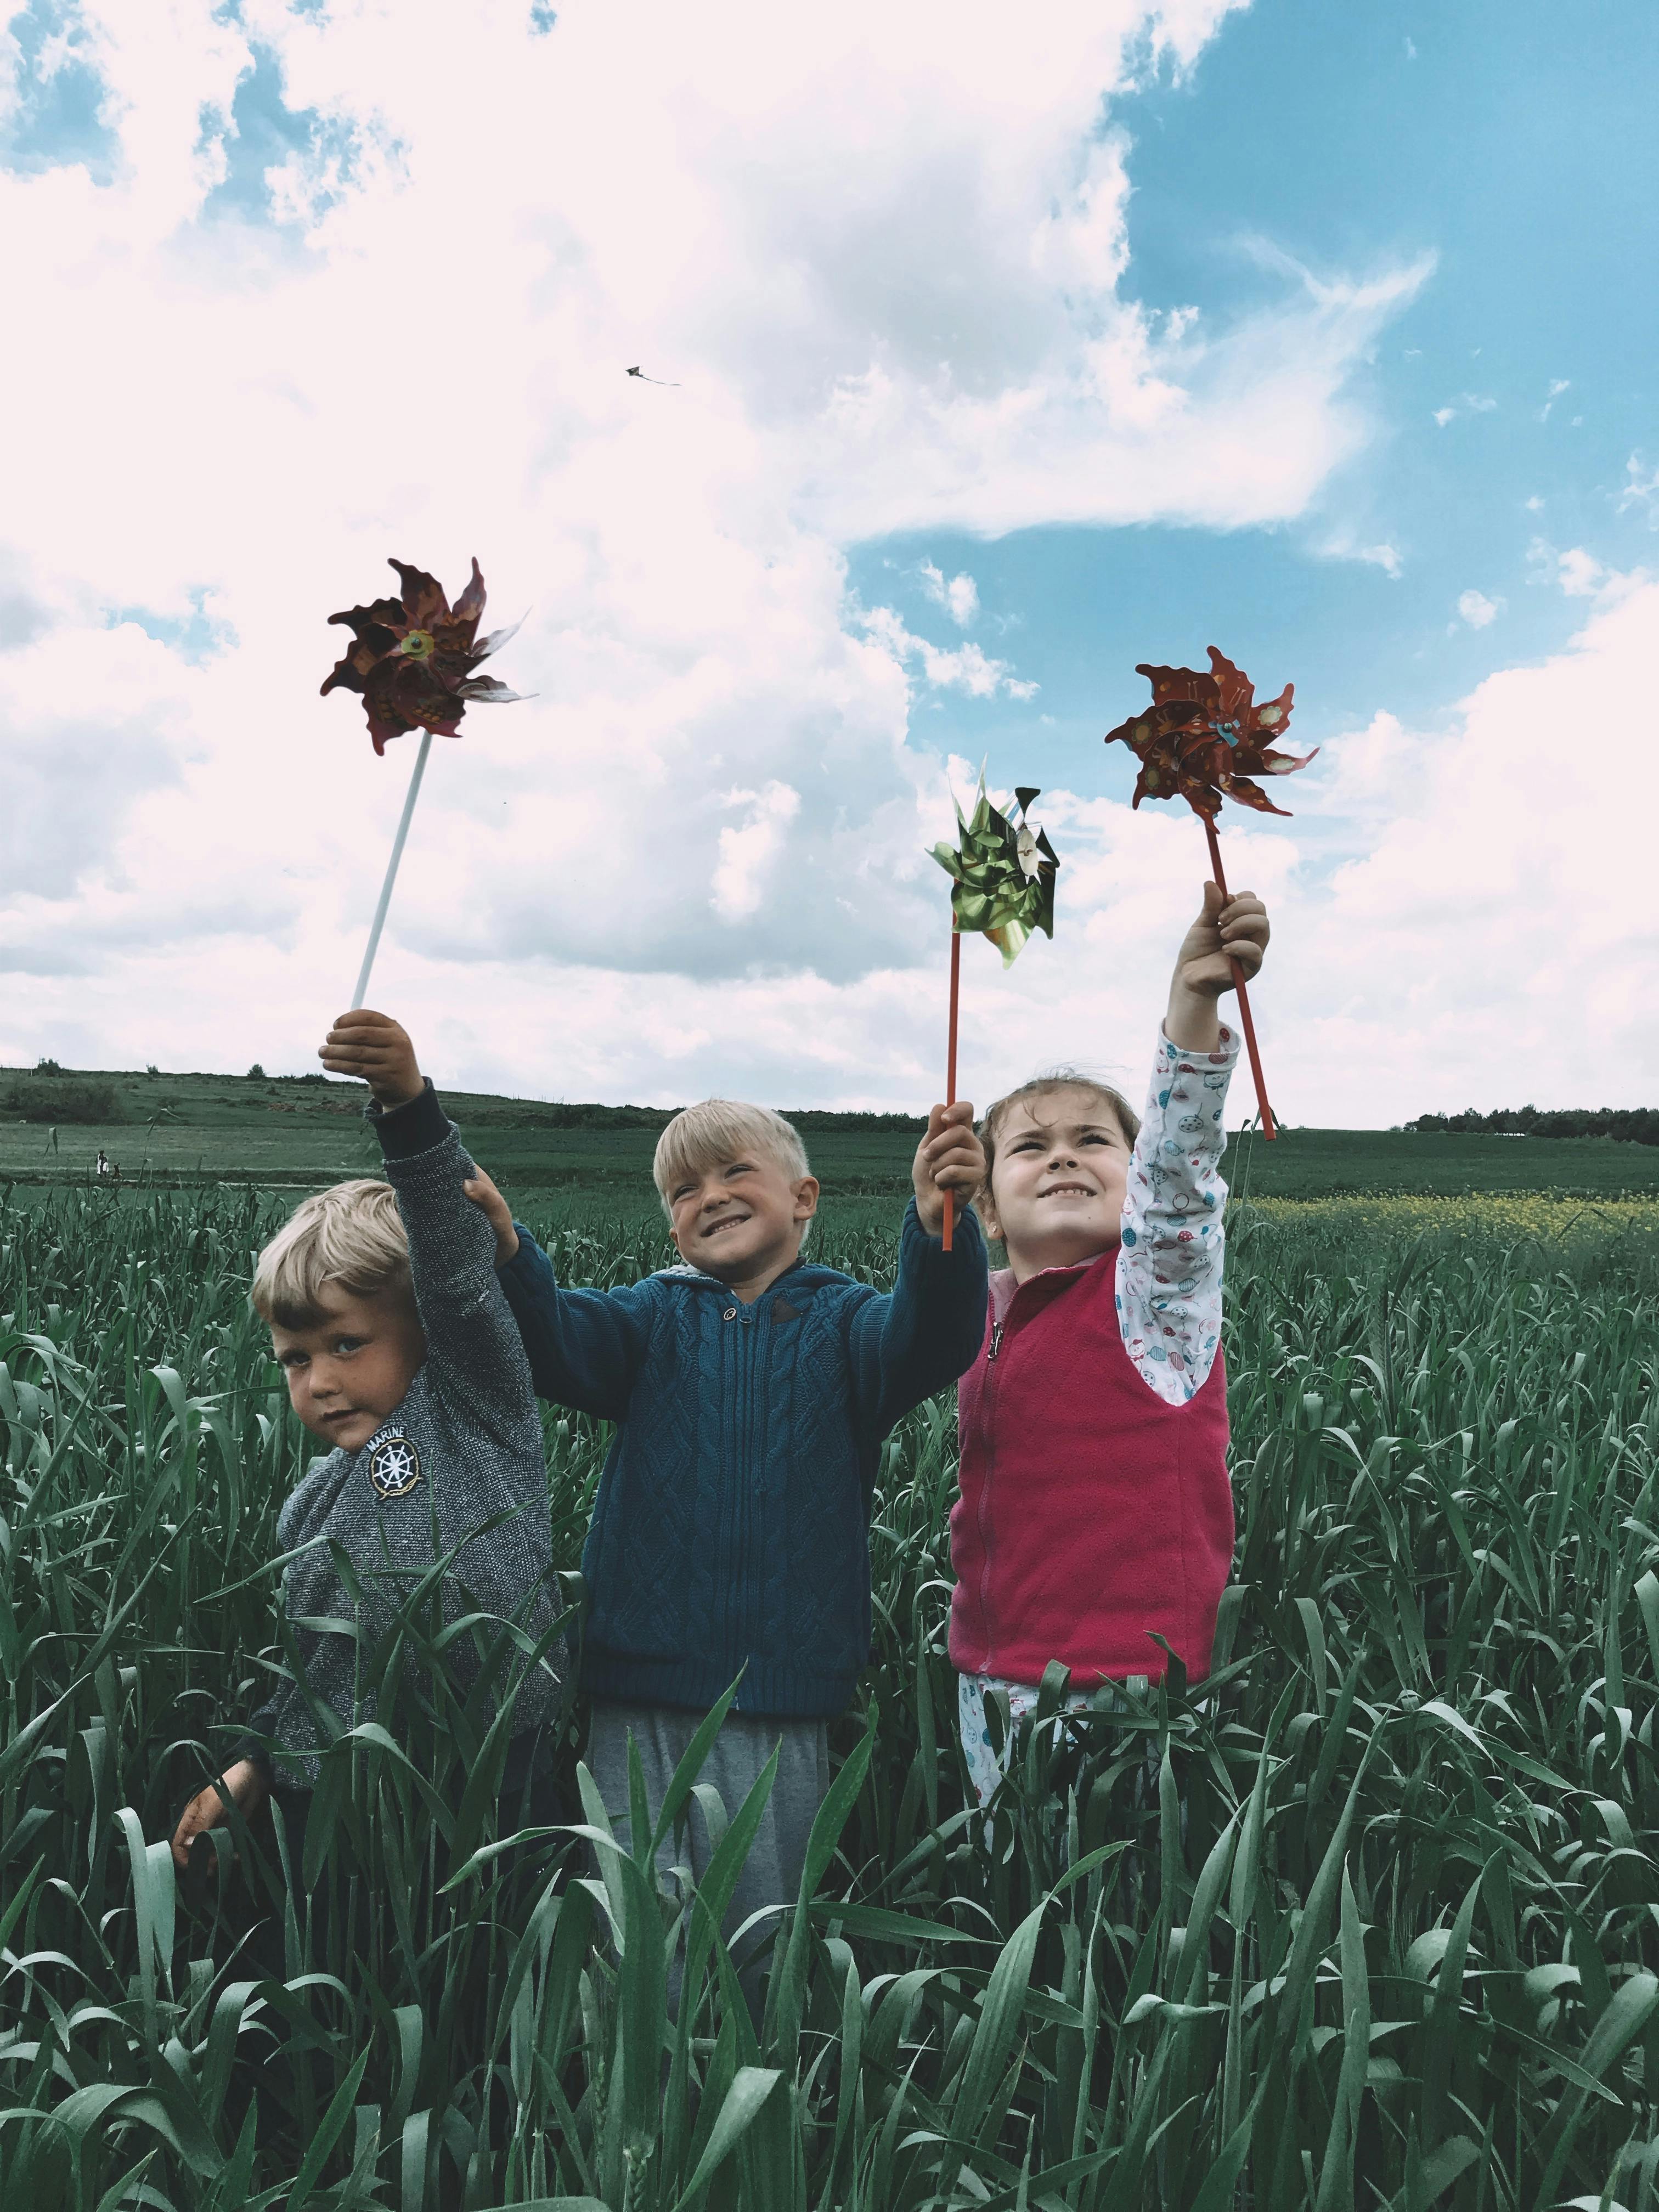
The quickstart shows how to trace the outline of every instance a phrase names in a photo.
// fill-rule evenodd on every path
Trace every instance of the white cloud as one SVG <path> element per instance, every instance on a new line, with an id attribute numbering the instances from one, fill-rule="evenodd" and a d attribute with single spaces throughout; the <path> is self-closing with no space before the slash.
<path id="1" fill-rule="evenodd" d="M 1582 548 L 1571 548 L 1558 556 L 1558 578 L 1562 592 L 1569 597 L 1593 597 L 1602 588 L 1608 576 L 1606 566 Z"/>
<path id="2" fill-rule="evenodd" d="M 1556 399 L 1570 388 L 1571 380 L 1551 380 L 1545 401 L 1540 411 L 1539 419 L 1544 422 L 1548 420 Z"/>
<path id="3" fill-rule="evenodd" d="M 1489 598 L 1476 589 L 1472 588 L 1462 592 L 1457 602 L 1457 611 L 1460 617 L 1470 628 L 1479 629 L 1488 626 L 1503 609 L 1504 600 Z"/>
<path id="4" fill-rule="evenodd" d="M 1245 319 L 1149 314 L 1119 293 L 1127 253 L 1126 140 L 1099 125 L 1148 38 L 1190 67 L 1229 0 L 1063 0 L 1035 31 L 993 11 L 855 0 L 811 22 L 750 0 L 702 9 L 568 0 L 550 36 L 532 37 L 524 0 L 475 0 L 440 70 L 392 0 L 336 0 L 325 15 L 270 0 L 81 0 L 85 48 L 102 75 L 114 181 L 74 166 L 0 179 L 0 280 L 30 332 L 0 366 L 7 417 L 31 427 L 9 453 L 0 588 L 9 775 L 0 952 L 17 977 L 0 1012 L 0 1058 L 301 1066 L 352 976 L 412 750 L 372 758 L 355 703 L 315 695 L 338 643 L 320 617 L 387 587 L 389 552 L 457 580 L 476 549 L 503 618 L 534 606 L 501 672 L 534 696 L 435 747 L 376 984 L 443 1044 L 449 1074 L 534 1091 L 670 1096 L 740 1078 L 775 1095 L 909 1094 L 939 908 L 923 833 L 943 834 L 939 767 L 908 735 L 909 682 L 978 697 L 1031 696 L 1009 662 L 854 622 L 841 547 L 862 532 L 1158 519 L 1231 526 L 1293 517 L 1371 435 L 1352 374 L 1431 264 L 1318 277 L 1279 258 L 1278 296 Z M 221 189 L 252 142 L 228 133 L 256 60 L 307 128 L 248 188 L 264 218 L 250 222 Z M 113 615 L 185 619 L 207 610 L 218 641 L 198 665 Z M 945 611 L 965 629 L 972 579 L 949 579 Z M 641 360 L 679 389 L 626 380 Z"/>
<path id="5" fill-rule="evenodd" d="M 1555 584 L 1565 596 L 1613 601 L 1647 581 L 1646 574 L 1639 569 L 1624 574 L 1610 568 L 1582 546 L 1559 550 L 1540 537 L 1534 537 L 1528 548 L 1528 557 L 1533 581 Z"/>
<path id="6" fill-rule="evenodd" d="M 1368 544 L 1361 544 L 1351 532 L 1342 532 L 1327 539 L 1318 549 L 1326 557 L 1354 560 L 1379 568 L 1392 580 L 1397 580 L 1404 571 L 1404 557 L 1397 547 L 1386 541 Z"/>
<path id="7" fill-rule="evenodd" d="M 1659 611 L 1659 584 L 1643 583 L 1596 612 L 1570 648 L 1540 665 L 1503 671 L 1482 682 L 1443 732 L 1411 732 L 1386 718 L 1328 748 L 1331 781 L 1346 787 L 1358 851 L 1326 888 L 1304 878 L 1286 901 L 1258 999 L 1275 1107 L 1287 1121 L 1392 1122 L 1424 1110 L 1522 1103 L 1644 1103 L 1659 1084 L 1659 1040 L 1648 1008 L 1659 932 L 1650 898 L 1650 831 L 1644 808 L 1615 804 L 1616 793 L 1647 787 L 1651 736 L 1628 702 L 1642 694 Z M 1568 732 L 1595 732 L 1595 773 L 1582 775 Z"/>
<path id="8" fill-rule="evenodd" d="M 758 911 L 785 844 L 786 830 L 800 811 L 800 795 L 794 788 L 774 780 L 759 791 L 734 789 L 723 796 L 722 805 L 744 807 L 748 817 L 741 825 L 721 828 L 710 902 L 722 920 L 731 922 L 744 921 Z"/>
<path id="9" fill-rule="evenodd" d="M 1489 395 L 1463 392 L 1455 404 L 1449 404 L 1434 411 L 1432 420 L 1443 428 L 1462 414 L 1482 414 L 1496 410 L 1498 401 Z"/>
<path id="10" fill-rule="evenodd" d="M 910 632 L 893 609 L 880 607 L 857 614 L 855 618 L 864 633 L 901 664 L 920 659 L 926 682 L 935 688 L 962 690 L 973 696 L 989 698 L 1000 694 L 1022 700 L 1035 696 L 1039 686 L 1014 677 L 1012 664 L 988 656 L 971 641 L 953 650 L 943 650 Z"/>
<path id="11" fill-rule="evenodd" d="M 947 580 L 935 564 L 924 560 L 917 570 L 926 594 L 933 603 L 945 609 L 958 627 L 969 627 L 976 617 L 979 605 L 977 586 L 972 575 L 963 572 Z"/>
<path id="12" fill-rule="evenodd" d="M 1659 465 L 1644 472 L 1641 455 L 1632 453 L 1626 464 L 1626 481 L 1616 503 L 1620 512 L 1632 508 L 1646 513 L 1649 528 L 1659 528 Z"/>

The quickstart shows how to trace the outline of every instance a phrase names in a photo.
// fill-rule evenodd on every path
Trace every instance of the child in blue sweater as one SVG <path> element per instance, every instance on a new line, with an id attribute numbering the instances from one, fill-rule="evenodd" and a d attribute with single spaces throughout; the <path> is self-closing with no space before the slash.
<path id="1" fill-rule="evenodd" d="M 653 1173 L 682 1263 L 615 1291 L 560 1288 L 549 1260 L 484 1176 L 467 1187 L 497 1229 L 499 1272 L 540 1396 L 617 1424 L 582 1559 L 589 1600 L 581 1680 L 593 1703 L 589 1764 L 611 1813 L 628 1814 L 628 1735 L 639 1746 L 653 1814 L 702 1717 L 741 1672 L 740 1687 L 703 1772 L 732 1814 L 781 1740 L 780 1769 L 727 1924 L 795 1898 L 811 1823 L 829 1784 L 826 1723 L 845 1710 L 869 1650 L 871 1601 L 868 1526 L 881 1443 L 905 1411 L 953 1382 L 978 1355 L 988 1300 L 987 1249 L 972 1212 L 961 1212 L 951 1253 L 941 1245 L 944 1191 L 970 1196 L 986 1171 L 969 1106 L 935 1107 L 915 1157 L 894 1291 L 885 1295 L 800 1255 L 820 1192 L 795 1129 L 769 1109 L 714 1099 L 677 1115 L 659 1141 Z M 698 1813 L 690 1834 L 692 1874 L 701 1879 L 711 1845 Z"/>

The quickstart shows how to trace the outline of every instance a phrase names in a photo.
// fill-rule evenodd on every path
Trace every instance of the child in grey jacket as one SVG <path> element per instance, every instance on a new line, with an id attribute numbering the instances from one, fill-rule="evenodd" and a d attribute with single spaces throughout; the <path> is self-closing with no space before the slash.
<path id="1" fill-rule="evenodd" d="M 306 1201 L 259 1255 L 252 1291 L 301 1421 L 326 1445 L 281 1509 L 276 1540 L 287 1553 L 283 1598 L 305 1683 L 284 1681 L 252 1724 L 276 1753 L 251 1746 L 185 1808 L 172 1844 L 181 1869 L 197 1837 L 224 1818 L 227 1796 L 249 1815 L 273 1789 L 289 1813 L 319 1776 L 314 1698 L 349 1727 L 374 1716 L 373 1693 L 361 1681 L 362 1664 L 435 1561 L 460 1547 L 441 1586 L 445 1620 L 477 1612 L 513 1622 L 539 1640 L 553 1624 L 556 1597 L 541 1425 L 527 1360 L 495 1271 L 495 1236 L 462 1188 L 475 1170 L 398 1023 L 361 1009 L 339 1017 L 319 1054 L 327 1068 L 368 1080 L 389 1181 L 339 1184 Z M 569 1656 L 562 1639 L 529 1672 L 517 1694 L 507 1784 L 527 1781 L 529 1754 L 558 1711 Z M 473 1648 L 465 1634 L 448 1645 L 449 1664 L 464 1689 Z M 348 1555 L 361 1598 L 346 1587 L 330 1545 Z M 331 1620 L 354 1624 L 355 1634 L 330 1630 Z"/>

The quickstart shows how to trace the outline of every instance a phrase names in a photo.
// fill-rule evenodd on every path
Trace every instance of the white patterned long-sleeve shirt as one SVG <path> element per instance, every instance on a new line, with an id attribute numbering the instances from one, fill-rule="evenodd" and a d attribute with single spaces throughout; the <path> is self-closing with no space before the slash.
<path id="1" fill-rule="evenodd" d="M 1212 1372 L 1221 1331 L 1225 1187 L 1218 1169 L 1225 1145 L 1224 1105 L 1242 1040 L 1224 1024 L 1214 1054 L 1185 1052 L 1160 1034 L 1146 1108 L 1128 1168 L 1115 1275 L 1115 1299 L 1122 1340 L 1138 1372 L 1162 1401 L 1178 1407 L 1194 1397 Z M 970 1778 L 981 1808 L 1001 1780 L 1016 1729 L 1035 1708 L 1040 1686 L 987 1675 L 963 1675 L 959 1683 L 960 1725 Z M 985 1719 L 984 1700 L 989 1692 L 1006 1697 L 1012 1725 L 999 1759 Z M 1096 1692 L 1073 1693 L 1066 1707 L 1110 1710 L 1122 1697 L 1121 1685 L 1106 1684 Z M 1000 1317 L 1016 1288 L 1011 1270 L 991 1278 L 993 1317 Z"/>
<path id="2" fill-rule="evenodd" d="M 1191 1399 L 1208 1377 L 1220 1336 L 1225 1185 L 1218 1170 L 1224 1147 L 1224 1105 L 1241 1041 L 1224 1024 L 1214 1054 L 1182 1051 L 1161 1032 L 1145 1113 L 1128 1170 L 1116 1273 L 1116 1303 L 1123 1342 L 1139 1374 L 1164 1401 L 1177 1406 Z"/>

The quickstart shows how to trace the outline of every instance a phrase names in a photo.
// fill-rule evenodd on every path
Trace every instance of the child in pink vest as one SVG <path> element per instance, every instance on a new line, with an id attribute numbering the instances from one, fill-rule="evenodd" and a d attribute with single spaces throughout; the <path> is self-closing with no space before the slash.
<path id="1" fill-rule="evenodd" d="M 1221 1322 L 1224 1107 L 1240 1038 L 1218 1018 L 1217 1000 L 1232 986 L 1229 955 L 1254 976 L 1270 933 L 1262 902 L 1246 891 L 1225 902 L 1212 884 L 1178 954 L 1143 1122 L 1109 1087 L 1064 1073 L 1029 1083 L 991 1108 L 981 1129 L 989 1175 L 978 1209 L 1010 1264 L 992 1275 L 986 1342 L 958 1387 L 962 1490 L 950 1522 L 955 1574 L 950 1635 L 968 1766 L 981 1808 L 1001 1779 L 1010 1743 L 997 1756 L 984 1710 L 988 1693 L 1005 1693 L 1015 1727 L 1034 1708 L 1045 1667 L 1056 1659 L 1071 1669 L 1070 1709 L 1121 1705 L 1120 1684 L 1142 1690 L 1166 1670 L 1160 1634 L 1194 1680 L 1206 1674 L 1234 1541 Z"/>

